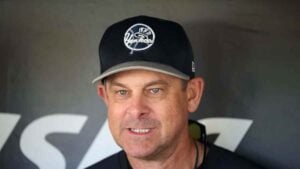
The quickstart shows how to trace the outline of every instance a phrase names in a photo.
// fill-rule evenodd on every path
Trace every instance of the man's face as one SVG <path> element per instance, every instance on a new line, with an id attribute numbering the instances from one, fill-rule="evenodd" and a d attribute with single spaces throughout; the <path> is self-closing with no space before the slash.
<path id="1" fill-rule="evenodd" d="M 149 159 L 154 158 L 166 151 L 170 151 L 188 137 L 187 129 L 188 115 L 189 110 L 188 107 L 189 93 L 184 85 L 182 80 L 165 74 L 143 70 L 135 70 L 118 73 L 108 78 L 104 86 L 100 85 L 99 88 L 99 92 L 106 104 L 108 109 L 108 117 L 110 130 L 116 142 L 124 149 L 128 156 L 136 158 Z"/>

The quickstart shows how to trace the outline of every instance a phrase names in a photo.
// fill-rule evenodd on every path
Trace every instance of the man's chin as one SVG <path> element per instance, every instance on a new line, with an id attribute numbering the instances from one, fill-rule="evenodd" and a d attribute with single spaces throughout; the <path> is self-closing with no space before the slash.
<path id="1" fill-rule="evenodd" d="M 142 149 L 137 149 L 135 150 L 131 149 L 127 151 L 126 150 L 125 148 L 124 150 L 128 158 L 130 159 L 132 158 L 142 160 L 152 160 L 154 159 L 156 155 L 155 155 L 154 151 Z"/>

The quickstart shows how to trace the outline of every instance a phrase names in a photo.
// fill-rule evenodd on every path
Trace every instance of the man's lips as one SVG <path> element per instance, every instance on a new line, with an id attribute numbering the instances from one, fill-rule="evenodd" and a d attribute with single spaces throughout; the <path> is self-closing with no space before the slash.
<path id="1" fill-rule="evenodd" d="M 158 120 L 152 119 L 146 118 L 148 119 L 128 119 L 124 121 L 121 125 L 121 127 L 124 131 L 124 128 L 129 134 L 134 135 L 145 135 L 143 136 L 149 135 L 150 137 L 151 133 L 153 133 L 160 127 L 160 123 Z"/>
<path id="2" fill-rule="evenodd" d="M 130 128 L 130 131 L 136 133 L 140 134 L 149 133 L 150 129 L 146 128 Z"/>
<path id="3" fill-rule="evenodd" d="M 147 134 L 151 132 L 152 128 L 129 128 L 128 130 L 132 133 L 134 134 L 141 135 Z"/>

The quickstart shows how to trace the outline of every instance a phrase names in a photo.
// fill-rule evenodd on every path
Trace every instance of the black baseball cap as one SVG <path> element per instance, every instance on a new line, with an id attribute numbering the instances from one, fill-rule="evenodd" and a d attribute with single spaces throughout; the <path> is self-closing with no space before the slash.
<path id="1" fill-rule="evenodd" d="M 138 16 L 129 18 L 116 23 L 107 28 L 102 38 L 99 46 L 100 68 L 100 75 L 92 81 L 95 83 L 109 76 L 116 73 L 128 70 L 139 69 L 154 71 L 177 77 L 185 80 L 189 80 L 195 76 L 195 71 L 193 54 L 191 45 L 185 32 L 181 25 L 175 22 L 167 20 L 146 16 Z"/>

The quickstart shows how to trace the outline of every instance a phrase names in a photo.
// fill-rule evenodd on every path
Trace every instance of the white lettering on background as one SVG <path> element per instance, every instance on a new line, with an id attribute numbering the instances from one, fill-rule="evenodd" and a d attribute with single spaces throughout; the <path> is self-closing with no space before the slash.
<path id="1" fill-rule="evenodd" d="M 0 151 L 1 151 L 8 138 L 11 134 L 16 125 L 19 120 L 21 116 L 17 114 L 5 113 L 0 113 L 0 125 L 1 123 L 0 132 Z"/>
<path id="2" fill-rule="evenodd" d="M 121 149 L 120 148 L 115 142 L 110 132 L 108 125 L 108 121 L 106 120 L 102 126 L 95 139 L 88 150 L 86 154 L 81 162 L 78 167 L 78 169 L 83 169 L 114 153 L 119 151 Z"/>
<path id="3" fill-rule="evenodd" d="M 207 135 L 212 134 L 219 134 L 219 135 L 214 143 L 214 144 L 222 147 L 234 152 L 242 140 L 249 129 L 253 121 L 253 120 L 244 119 L 230 118 L 204 118 L 206 119 L 201 119 L 197 121 L 207 126 L 206 127 Z"/>
<path id="4" fill-rule="evenodd" d="M 25 156 L 38 166 L 39 169 L 66 169 L 66 161 L 62 153 L 55 147 L 46 141 L 46 136 L 50 134 L 59 133 L 67 133 L 78 134 L 81 130 L 87 119 L 87 116 L 77 115 L 55 114 L 57 115 L 49 115 L 36 120 L 31 123 L 26 127 L 21 136 L 20 144 L 21 150 Z"/>

